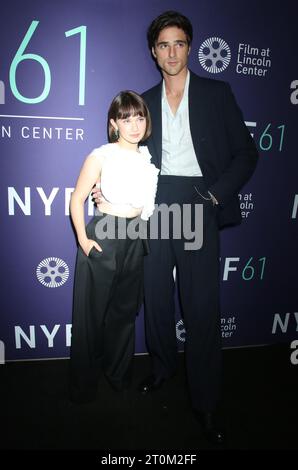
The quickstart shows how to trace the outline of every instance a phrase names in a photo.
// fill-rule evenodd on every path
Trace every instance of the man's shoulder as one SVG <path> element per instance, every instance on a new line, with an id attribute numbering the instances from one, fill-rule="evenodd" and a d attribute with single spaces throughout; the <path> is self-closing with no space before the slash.
<path id="1" fill-rule="evenodd" d="M 141 94 L 144 99 L 156 96 L 160 91 L 161 90 L 161 86 L 162 82 L 159 82 L 159 83 L 155 85 L 149 89 L 146 90 Z"/>
<path id="2" fill-rule="evenodd" d="M 226 81 L 211 78 L 203 77 L 197 74 L 190 70 L 190 79 L 191 87 L 199 87 L 207 91 L 217 91 L 215 90 L 221 91 L 225 89 L 230 85 Z M 162 89 L 162 80 L 159 83 L 150 88 L 146 90 L 142 93 L 142 97 L 146 100 L 151 101 L 151 100 L 160 96 Z"/>
<path id="3" fill-rule="evenodd" d="M 224 81 L 222 80 L 205 77 L 200 76 L 191 71 L 190 72 L 190 78 L 191 82 L 199 86 L 206 87 L 204 88 L 211 89 L 221 89 L 225 88 L 228 84 Z"/>

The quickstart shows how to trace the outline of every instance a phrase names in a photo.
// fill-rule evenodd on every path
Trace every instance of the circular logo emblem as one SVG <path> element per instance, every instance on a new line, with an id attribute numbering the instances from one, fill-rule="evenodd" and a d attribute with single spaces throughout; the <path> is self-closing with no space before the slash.
<path id="1" fill-rule="evenodd" d="M 226 69 L 229 64 L 231 57 L 231 53 L 230 49 L 228 45 L 223 39 L 217 37 L 213 37 L 205 40 L 200 47 L 198 54 L 199 61 L 203 69 L 211 73 L 219 73 Z"/>
<path id="2" fill-rule="evenodd" d="M 39 263 L 36 270 L 36 274 L 38 279 L 40 283 L 47 287 L 52 288 L 58 287 L 64 284 L 67 280 L 69 276 L 69 269 L 66 263 L 62 259 L 54 257 L 50 257 L 45 259 Z"/>
<path id="3" fill-rule="evenodd" d="M 185 342 L 185 335 L 186 333 L 183 321 L 181 318 L 177 323 L 176 326 L 176 335 L 177 339 L 181 342 Z"/>

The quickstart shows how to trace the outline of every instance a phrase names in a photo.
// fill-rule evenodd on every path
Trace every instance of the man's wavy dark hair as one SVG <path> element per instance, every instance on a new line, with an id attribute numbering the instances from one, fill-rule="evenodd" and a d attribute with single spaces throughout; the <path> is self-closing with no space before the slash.
<path id="1" fill-rule="evenodd" d="M 161 31 L 167 27 L 175 26 L 181 29 L 185 32 L 187 39 L 188 45 L 190 45 L 192 41 L 193 37 L 193 30 L 192 25 L 189 19 L 180 13 L 175 11 L 166 11 L 153 20 L 151 24 L 148 29 L 147 34 L 148 45 L 150 50 L 154 47 Z"/>

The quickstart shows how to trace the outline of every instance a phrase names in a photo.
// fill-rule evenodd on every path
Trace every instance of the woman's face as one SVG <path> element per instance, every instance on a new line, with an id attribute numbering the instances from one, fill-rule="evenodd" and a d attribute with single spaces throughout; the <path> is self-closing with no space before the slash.
<path id="1" fill-rule="evenodd" d="M 119 131 L 119 143 L 137 144 L 141 141 L 145 134 L 147 125 L 146 118 L 141 116 L 131 116 L 125 119 L 118 119 L 115 121 L 111 118 L 111 124 L 113 125 L 114 129 Z"/>

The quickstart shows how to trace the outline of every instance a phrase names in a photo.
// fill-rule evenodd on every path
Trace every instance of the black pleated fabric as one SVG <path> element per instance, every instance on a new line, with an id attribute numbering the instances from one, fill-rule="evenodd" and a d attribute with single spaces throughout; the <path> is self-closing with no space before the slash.
<path id="1" fill-rule="evenodd" d="M 123 226 L 127 226 L 132 219 L 128 219 L 102 214 L 90 220 L 86 228 L 88 238 L 96 240 L 102 248 L 102 253 L 93 248 L 87 257 L 79 246 L 76 261 L 73 308 L 72 339 L 70 362 L 70 394 L 73 401 L 82 402 L 89 401 L 95 398 L 99 376 L 103 372 L 113 387 L 118 390 L 122 390 L 128 386 L 130 379 L 135 340 L 135 319 L 143 299 L 143 258 L 145 253 L 144 242 L 139 238 L 132 240 L 127 237 L 123 238 Z M 104 238 L 96 229 L 98 223 L 103 223 L 103 216 L 110 223 L 114 223 L 116 233 Z"/>

